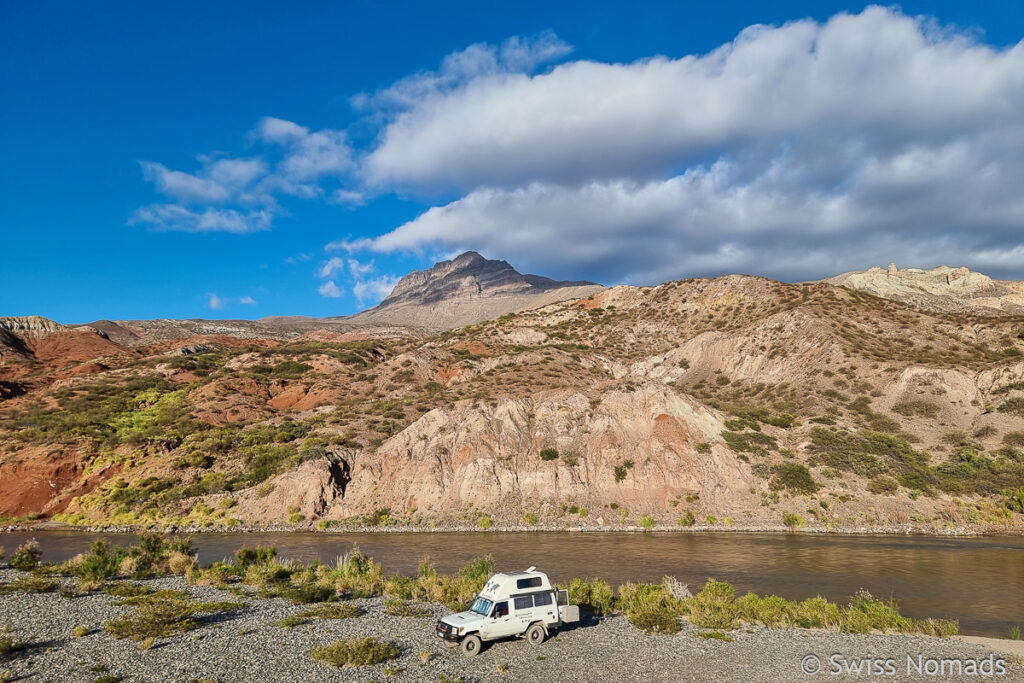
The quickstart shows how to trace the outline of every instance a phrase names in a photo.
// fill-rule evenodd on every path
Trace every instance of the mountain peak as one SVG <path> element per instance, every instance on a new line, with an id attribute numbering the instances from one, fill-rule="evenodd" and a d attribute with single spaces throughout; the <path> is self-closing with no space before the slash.
<path id="1" fill-rule="evenodd" d="M 462 326 L 508 313 L 537 307 L 558 301 L 591 295 L 603 289 L 600 285 L 585 281 L 557 281 L 546 277 L 521 273 L 504 260 L 488 259 L 474 251 L 467 251 L 451 259 L 436 263 L 428 269 L 413 271 L 401 278 L 392 291 L 378 306 L 348 318 L 353 322 L 367 322 L 439 329 Z"/>
<path id="2" fill-rule="evenodd" d="M 506 261 L 487 259 L 475 251 L 467 251 L 452 259 L 435 263 L 430 269 L 413 271 L 402 278 L 378 308 L 382 308 L 398 303 L 431 304 L 453 299 L 487 298 L 517 295 L 531 295 L 562 287 L 591 286 L 595 283 L 583 281 L 569 282 L 552 280 L 541 276 L 521 274 Z"/>

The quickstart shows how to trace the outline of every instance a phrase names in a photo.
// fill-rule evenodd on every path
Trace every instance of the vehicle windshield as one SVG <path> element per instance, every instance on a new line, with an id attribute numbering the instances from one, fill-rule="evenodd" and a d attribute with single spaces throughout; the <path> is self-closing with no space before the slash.
<path id="1" fill-rule="evenodd" d="M 489 616 L 492 605 L 492 601 L 487 599 L 478 597 L 474 602 L 469 611 L 485 616 Z"/>

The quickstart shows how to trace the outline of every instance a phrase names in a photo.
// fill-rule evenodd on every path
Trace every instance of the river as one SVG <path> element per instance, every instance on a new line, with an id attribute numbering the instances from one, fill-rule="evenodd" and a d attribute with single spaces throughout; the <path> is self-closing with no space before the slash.
<path id="1" fill-rule="evenodd" d="M 421 559 L 429 558 L 441 572 L 453 572 L 476 555 L 491 554 L 499 571 L 535 565 L 559 582 L 575 576 L 600 577 L 614 585 L 630 581 L 658 581 L 664 575 L 673 575 L 696 591 L 710 577 L 730 581 L 739 593 L 750 591 L 798 599 L 819 595 L 841 603 L 862 587 L 877 597 L 895 596 L 906 616 L 957 618 L 964 634 L 1005 636 L 1012 625 L 1024 623 L 1024 537 L 947 538 L 914 536 L 855 536 L 807 534 L 556 532 L 501 533 L 204 533 L 191 536 L 203 564 L 230 557 L 240 545 L 276 545 L 280 557 L 330 562 L 354 546 L 376 559 L 390 573 L 414 574 Z M 92 540 L 101 537 L 119 546 L 136 542 L 136 536 L 62 531 L 0 533 L 0 543 L 9 553 L 28 538 L 38 539 L 46 561 L 62 561 L 87 550 Z"/>

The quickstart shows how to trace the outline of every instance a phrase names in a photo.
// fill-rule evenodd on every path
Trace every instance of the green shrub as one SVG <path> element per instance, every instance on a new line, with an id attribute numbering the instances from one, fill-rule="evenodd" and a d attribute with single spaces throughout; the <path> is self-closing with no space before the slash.
<path id="1" fill-rule="evenodd" d="M 821 487 L 812 477 L 807 467 L 798 463 L 786 463 L 772 467 L 773 476 L 770 484 L 771 488 L 777 490 L 784 489 L 794 493 L 803 494 L 812 494 L 818 491 Z"/>
<path id="2" fill-rule="evenodd" d="M 845 632 L 868 633 L 873 630 L 887 631 L 892 630 L 904 632 L 913 630 L 914 624 L 912 620 L 899 614 L 898 606 L 894 600 L 883 601 L 875 599 L 868 591 L 861 590 L 851 598 L 848 609 L 842 612 L 840 630 Z"/>
<path id="3" fill-rule="evenodd" d="M 7 655 L 19 649 L 22 646 L 14 640 L 7 629 L 0 629 L 0 657 Z"/>
<path id="4" fill-rule="evenodd" d="M 40 593 L 51 592 L 58 588 L 57 583 L 45 577 L 41 576 L 27 575 L 29 576 L 21 576 L 9 583 L 0 583 L 0 594 L 13 592 Z"/>
<path id="5" fill-rule="evenodd" d="M 307 619 L 298 615 L 287 615 L 275 622 L 275 625 L 279 627 L 289 629 L 308 623 Z"/>
<path id="6" fill-rule="evenodd" d="M 638 584 L 628 583 L 619 587 L 619 607 L 633 625 L 647 632 L 656 633 L 675 633 L 681 630 L 680 620 L 684 609 L 683 602 L 672 595 L 663 584 Z"/>
<path id="7" fill-rule="evenodd" d="M 152 588 L 145 586 L 124 582 L 107 583 L 103 587 L 103 591 L 114 597 L 125 598 L 135 597 L 150 594 L 154 592 Z"/>
<path id="8" fill-rule="evenodd" d="M 286 360 L 277 364 L 271 369 L 269 374 L 277 378 L 292 379 L 300 378 L 307 372 L 313 369 L 312 366 L 292 360 Z"/>
<path id="9" fill-rule="evenodd" d="M 235 562 L 238 567 L 242 569 L 246 569 L 251 565 L 266 565 L 275 559 L 277 555 L 276 547 L 272 546 L 267 547 L 257 546 L 254 550 L 244 545 L 235 552 Z"/>
<path id="10" fill-rule="evenodd" d="M 714 639 L 726 642 L 734 642 L 733 638 L 720 631 L 712 631 L 708 632 L 697 632 L 695 636 L 705 639 Z"/>
<path id="11" fill-rule="evenodd" d="M 360 616 L 361 611 L 356 605 L 346 602 L 340 602 L 338 603 L 326 603 L 318 604 L 304 611 L 299 613 L 298 617 L 314 619 L 328 619 L 333 620 L 340 619 L 355 618 Z"/>
<path id="12" fill-rule="evenodd" d="M 177 632 L 184 632 L 198 627 L 198 623 L 192 618 L 196 612 L 193 604 L 184 600 L 160 600 L 147 603 L 139 607 L 137 614 L 117 618 L 105 623 L 105 629 L 115 638 L 140 641 L 150 637 L 159 638 L 167 637 Z"/>
<path id="13" fill-rule="evenodd" d="M 24 571 L 30 571 L 38 566 L 41 556 L 41 552 L 38 542 L 32 539 L 18 547 L 10 558 L 9 563 L 12 568 Z"/>
<path id="14" fill-rule="evenodd" d="M 701 591 L 685 602 L 685 610 L 694 625 L 703 628 L 711 628 L 734 629 L 737 624 L 737 614 L 734 602 L 734 589 L 729 583 L 709 579 Z"/>
<path id="15" fill-rule="evenodd" d="M 653 529 L 655 525 L 655 521 L 653 517 L 648 515 L 646 515 L 638 518 L 637 522 L 639 526 L 649 531 Z"/>
<path id="16" fill-rule="evenodd" d="M 541 460 L 546 461 L 551 461 L 559 458 L 559 453 L 556 449 L 550 448 L 545 448 L 540 451 L 540 456 Z"/>
<path id="17" fill-rule="evenodd" d="M 312 657 L 318 661 L 337 667 L 364 666 L 377 664 L 397 658 L 400 654 L 399 648 L 391 642 L 383 642 L 373 638 L 339 640 L 328 646 L 317 647 L 312 650 Z"/>
<path id="18" fill-rule="evenodd" d="M 693 527 L 696 521 L 696 517 L 692 509 L 688 509 L 685 514 L 685 515 L 677 519 L 678 526 Z"/>
<path id="19" fill-rule="evenodd" d="M 75 574 L 84 581 L 96 583 L 100 583 L 109 578 L 116 575 L 121 561 L 127 556 L 127 552 L 121 549 L 111 552 L 109 544 L 101 540 L 97 540 L 92 543 L 90 551 L 75 568 Z"/>
<path id="20" fill-rule="evenodd" d="M 589 579 L 573 578 L 568 587 L 570 604 L 578 604 L 582 608 L 587 609 L 599 615 L 606 615 L 611 612 L 614 600 L 614 594 L 610 585 L 602 579 Z"/>
<path id="21" fill-rule="evenodd" d="M 697 453 L 704 454 L 710 454 L 712 449 L 711 444 L 707 442 L 699 442 L 695 444 L 695 449 Z"/>
<path id="22" fill-rule="evenodd" d="M 832 468 L 851 472 L 869 478 L 892 472 L 917 483 L 908 486 L 926 492 L 939 480 L 928 466 L 930 455 L 925 451 L 917 451 L 902 437 L 877 432 L 863 431 L 856 435 L 845 432 L 816 427 L 811 430 L 811 442 L 812 463 L 827 465 Z"/>
<path id="23" fill-rule="evenodd" d="M 1012 512 L 1024 514 L 1024 487 L 1012 490 L 1007 488 L 1001 492 L 1003 506 Z"/>
<path id="24" fill-rule="evenodd" d="M 430 612 L 422 607 L 404 600 L 388 600 L 385 605 L 385 613 L 389 615 L 396 616 L 421 618 L 430 616 Z"/>
<path id="25" fill-rule="evenodd" d="M 880 475 L 871 479 L 867 487 L 869 491 L 876 494 L 893 495 L 899 490 L 899 483 L 893 478 L 884 475 Z"/>
<path id="26" fill-rule="evenodd" d="M 1014 397 L 1009 399 L 1008 399 L 998 406 L 998 411 L 1001 412 L 1024 417 L 1024 397 Z"/>
<path id="27" fill-rule="evenodd" d="M 922 399 L 912 399 L 899 402 L 893 406 L 892 410 L 896 413 L 907 417 L 914 416 L 932 418 L 937 416 L 939 411 L 938 405 L 934 402 Z"/>
<path id="28" fill-rule="evenodd" d="M 523 515 L 523 522 L 527 525 L 532 526 L 537 524 L 538 520 L 537 515 L 531 512 L 528 512 Z"/>
<path id="29" fill-rule="evenodd" d="M 771 628 L 785 627 L 795 623 L 797 608 L 795 604 L 779 596 L 772 595 L 763 597 L 753 593 L 749 593 L 736 600 L 735 613 L 741 621 L 749 623 L 758 623 Z"/>
<path id="30" fill-rule="evenodd" d="M 337 597 L 334 587 L 318 584 L 304 583 L 299 585 L 269 585 L 259 592 L 260 597 L 280 597 L 288 600 L 294 604 L 310 604 L 328 601 Z"/>
<path id="31" fill-rule="evenodd" d="M 783 513 L 783 523 L 788 527 L 794 530 L 796 530 L 805 525 L 805 519 L 798 514 L 789 512 Z"/>
<path id="32" fill-rule="evenodd" d="M 628 473 L 628 469 L 623 464 L 619 464 L 614 467 L 614 478 L 616 483 L 620 483 L 626 479 Z"/>
<path id="33" fill-rule="evenodd" d="M 751 432 L 739 432 L 726 430 L 721 432 L 721 436 L 731 450 L 737 453 L 750 453 L 761 456 L 765 456 L 778 448 L 776 439 L 767 434 L 755 431 Z"/>

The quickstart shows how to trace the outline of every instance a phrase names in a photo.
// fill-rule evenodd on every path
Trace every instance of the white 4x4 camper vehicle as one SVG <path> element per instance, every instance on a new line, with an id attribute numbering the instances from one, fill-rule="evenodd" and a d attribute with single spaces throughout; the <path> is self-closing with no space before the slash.
<path id="1" fill-rule="evenodd" d="M 460 644 L 464 655 L 473 656 L 480 652 L 482 641 L 490 641 L 513 636 L 524 637 L 533 645 L 540 645 L 548 635 L 551 628 L 567 623 L 573 623 L 579 620 L 578 606 L 568 604 L 568 591 L 554 589 L 545 574 L 531 567 L 524 571 L 496 574 L 491 577 L 469 610 L 444 617 L 437 622 L 436 631 L 438 636 L 453 644 Z"/>

